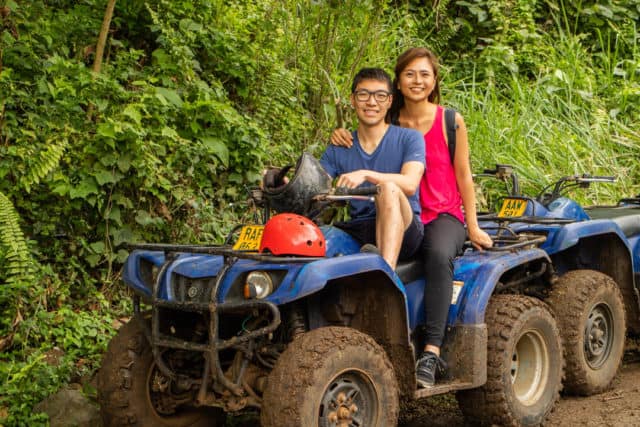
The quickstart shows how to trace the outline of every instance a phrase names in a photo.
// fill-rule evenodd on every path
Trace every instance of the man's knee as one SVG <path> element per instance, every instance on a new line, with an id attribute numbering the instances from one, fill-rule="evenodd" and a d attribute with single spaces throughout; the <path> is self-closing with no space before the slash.
<path id="1" fill-rule="evenodd" d="M 396 183 L 390 181 L 386 181 L 378 184 L 379 190 L 381 195 L 386 193 L 388 194 L 392 194 L 396 193 L 401 192 L 400 188 L 399 187 Z"/>
<path id="2" fill-rule="evenodd" d="M 393 206 L 397 206 L 397 200 L 399 196 L 403 194 L 399 186 L 392 182 L 385 182 L 378 184 L 379 190 L 378 197 L 378 203 L 384 204 L 388 204 Z"/>

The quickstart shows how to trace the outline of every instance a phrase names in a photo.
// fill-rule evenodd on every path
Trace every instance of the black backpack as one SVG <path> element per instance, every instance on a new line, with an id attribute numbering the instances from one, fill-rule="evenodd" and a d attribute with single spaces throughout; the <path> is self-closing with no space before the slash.
<path id="1" fill-rule="evenodd" d="M 445 115 L 445 125 L 447 136 L 448 144 L 448 148 L 452 165 L 454 163 L 456 144 L 456 131 L 458 127 L 457 123 L 455 121 L 455 117 L 456 111 L 452 109 L 446 108 L 444 113 Z"/>
<path id="2" fill-rule="evenodd" d="M 445 108 L 444 115 L 446 132 L 447 136 L 448 146 L 448 150 L 450 155 L 451 163 L 454 163 L 456 143 L 456 131 L 458 127 L 455 121 L 455 117 L 456 111 L 452 109 Z M 391 117 L 391 123 L 395 125 L 399 125 L 399 119 L 397 114 L 392 116 Z"/>

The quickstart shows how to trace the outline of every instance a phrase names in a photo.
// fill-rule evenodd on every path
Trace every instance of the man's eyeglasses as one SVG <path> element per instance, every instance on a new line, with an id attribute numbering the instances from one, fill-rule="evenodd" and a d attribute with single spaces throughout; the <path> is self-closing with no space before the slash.
<path id="1" fill-rule="evenodd" d="M 391 93 L 383 90 L 373 91 L 374 92 L 364 89 L 359 89 L 353 93 L 357 101 L 361 102 L 365 102 L 369 100 L 372 95 L 377 102 L 383 102 L 387 101 Z"/>

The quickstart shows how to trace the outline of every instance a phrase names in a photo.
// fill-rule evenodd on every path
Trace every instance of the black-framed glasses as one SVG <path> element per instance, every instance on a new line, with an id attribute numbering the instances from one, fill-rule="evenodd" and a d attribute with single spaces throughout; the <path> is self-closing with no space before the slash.
<path id="1" fill-rule="evenodd" d="M 366 89 L 359 89 L 353 93 L 357 101 L 361 102 L 365 102 L 369 100 L 372 95 L 377 102 L 383 102 L 387 101 L 391 93 L 383 90 L 374 91 L 370 91 Z"/>

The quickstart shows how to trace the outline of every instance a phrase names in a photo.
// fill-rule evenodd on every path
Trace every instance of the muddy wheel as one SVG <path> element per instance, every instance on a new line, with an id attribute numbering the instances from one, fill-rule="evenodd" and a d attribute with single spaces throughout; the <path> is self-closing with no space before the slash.
<path id="1" fill-rule="evenodd" d="M 194 408 L 187 405 L 175 405 L 177 395 L 171 392 L 172 384 L 161 381 L 163 379 L 155 365 L 150 345 L 144 335 L 141 317 L 134 317 L 130 322 L 122 326 L 109 345 L 98 374 L 98 398 L 104 426 L 151 426 L 168 427 L 205 426 L 214 427 L 224 425 L 224 414 L 217 408 Z M 188 395 L 182 394 L 183 399 Z M 158 390 L 159 386 L 163 391 Z"/>
<path id="2" fill-rule="evenodd" d="M 626 326 L 624 303 L 618 286 L 608 275 L 592 270 L 575 270 L 564 274 L 553 287 L 551 294 L 547 301 L 554 311 L 559 325 L 564 343 L 564 354 L 566 365 L 565 391 L 580 395 L 592 395 L 606 390 L 613 380 L 621 363 L 624 351 Z"/>
<path id="3" fill-rule="evenodd" d="M 517 295 L 498 295 L 491 298 L 485 317 L 488 330 L 487 367 L 487 383 L 480 388 L 458 392 L 457 397 L 461 411 L 469 420 L 489 425 L 494 424 L 504 426 L 537 426 L 543 423 L 559 398 L 562 382 L 563 368 L 562 343 L 553 315 L 544 303 L 533 298 Z"/>
<path id="4" fill-rule="evenodd" d="M 281 355 L 269 377 L 263 397 L 261 424 L 265 427 L 354 426 L 385 427 L 397 425 L 398 413 L 398 388 L 393 369 L 383 349 L 370 337 L 353 329 L 341 327 L 326 327 L 311 331 L 295 339 Z"/>

